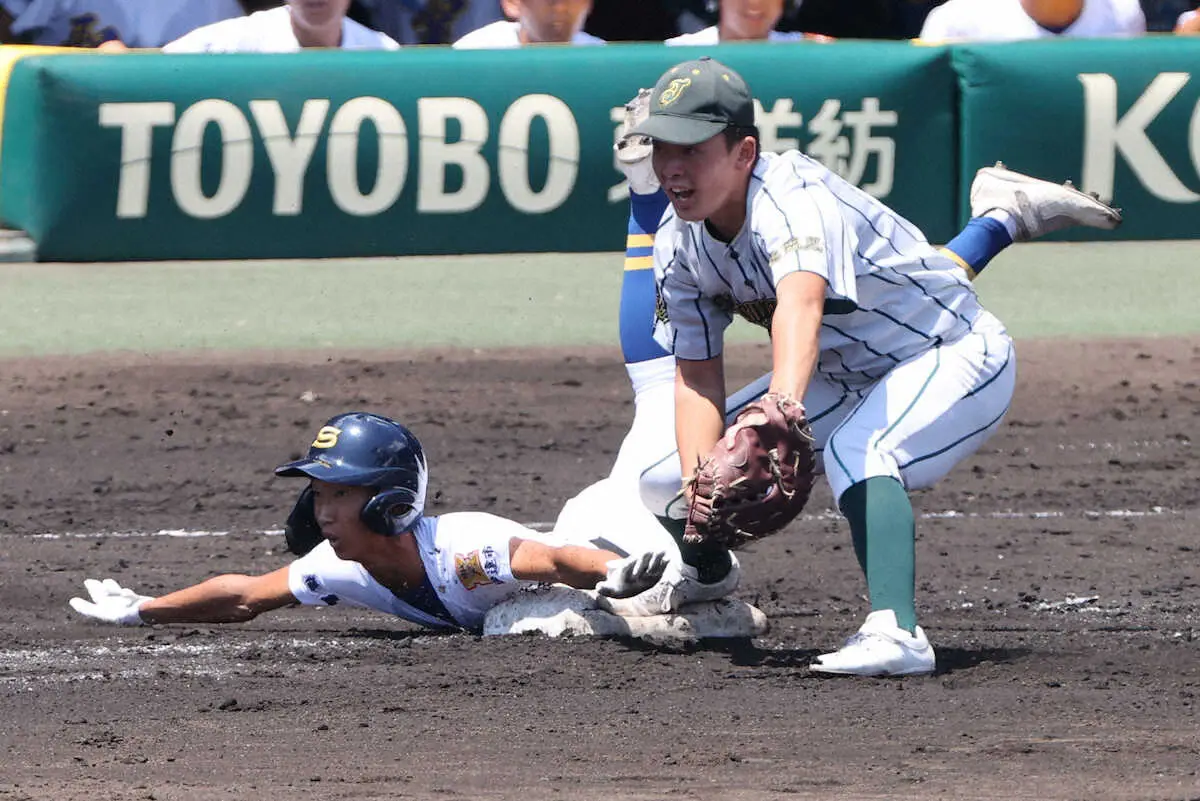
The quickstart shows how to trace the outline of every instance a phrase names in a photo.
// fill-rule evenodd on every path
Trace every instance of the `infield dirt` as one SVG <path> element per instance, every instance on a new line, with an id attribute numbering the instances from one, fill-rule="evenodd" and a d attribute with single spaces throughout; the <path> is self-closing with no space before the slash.
<path id="1" fill-rule="evenodd" d="M 801 522 L 743 552 L 744 581 L 738 595 L 766 611 L 773 630 L 758 640 L 664 650 L 637 642 L 426 634 L 389 617 L 338 608 L 281 610 L 245 625 L 116 629 L 79 619 L 65 604 L 87 577 L 111 577 L 149 595 L 225 572 L 266 572 L 287 562 L 278 530 L 298 486 L 272 477 L 272 466 L 299 454 L 326 417 L 356 408 L 398 416 L 419 435 L 431 459 L 431 512 L 482 509 L 527 522 L 551 521 L 566 498 L 605 473 L 633 414 L 628 381 L 614 351 L 357 353 L 96 357 L 6 361 L 0 400 L 0 700 L 0 799 L 605 799 L 1200 799 L 1200 616 L 1200 470 L 1194 443 L 1200 423 L 1200 341 L 1149 339 L 1117 342 L 1021 342 L 1017 399 L 1002 431 L 936 489 L 917 494 L 919 613 L 940 660 L 936 676 L 893 680 L 823 677 L 806 669 L 814 654 L 835 647 L 859 625 L 868 608 L 846 529 L 823 488 Z M 764 347 L 742 347 L 730 355 L 731 384 L 757 375 L 769 357 Z M 223 536 L 146 536 L 166 529 L 228 533 Z"/>

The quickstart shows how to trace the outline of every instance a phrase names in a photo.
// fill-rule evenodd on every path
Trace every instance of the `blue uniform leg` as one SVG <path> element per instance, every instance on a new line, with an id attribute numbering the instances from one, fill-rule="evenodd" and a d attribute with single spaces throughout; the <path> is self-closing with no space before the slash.
<path id="1" fill-rule="evenodd" d="M 969 277 L 974 280 L 994 257 L 1014 241 L 1013 235 L 1005 224 L 997 219 L 985 216 L 970 219 L 965 227 L 944 248 L 967 272 Z"/>

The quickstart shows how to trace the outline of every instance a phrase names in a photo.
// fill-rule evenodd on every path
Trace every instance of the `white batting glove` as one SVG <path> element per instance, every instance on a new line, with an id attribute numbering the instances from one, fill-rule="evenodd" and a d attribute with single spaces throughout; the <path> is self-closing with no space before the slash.
<path id="1" fill-rule="evenodd" d="M 634 596 L 653 586 L 661 579 L 669 562 L 669 556 L 666 550 L 639 554 L 616 560 L 609 561 L 606 565 L 607 575 L 605 579 L 595 585 L 595 589 L 599 594 L 610 597 L 623 598 Z"/>
<path id="2" fill-rule="evenodd" d="M 100 581 L 87 578 L 83 583 L 92 601 L 76 597 L 70 599 L 69 604 L 79 614 L 92 619 L 112 624 L 132 626 L 144 624 L 139 612 L 140 606 L 146 601 L 153 599 L 149 596 L 142 596 L 130 589 L 121 587 L 115 580 L 107 579 Z"/>

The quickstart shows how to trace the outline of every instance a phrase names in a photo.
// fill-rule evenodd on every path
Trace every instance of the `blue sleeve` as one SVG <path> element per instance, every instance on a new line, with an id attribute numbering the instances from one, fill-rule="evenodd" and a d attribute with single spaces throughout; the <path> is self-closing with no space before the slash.
<path id="1" fill-rule="evenodd" d="M 670 355 L 654 339 L 656 287 L 653 269 L 653 250 L 655 233 L 668 204 L 667 196 L 661 190 L 651 195 L 631 194 L 625 262 L 620 301 L 619 326 L 620 340 L 625 363 L 637 363 Z"/>

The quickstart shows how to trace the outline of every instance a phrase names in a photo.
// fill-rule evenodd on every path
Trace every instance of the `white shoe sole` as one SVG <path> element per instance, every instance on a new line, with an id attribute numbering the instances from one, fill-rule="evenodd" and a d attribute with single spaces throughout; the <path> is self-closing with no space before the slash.
<path id="1" fill-rule="evenodd" d="M 835 675 L 850 675 L 866 677 L 895 677 L 917 675 L 933 675 L 936 671 L 936 666 L 929 667 L 923 666 L 909 668 L 897 671 L 878 671 L 843 669 L 838 669 L 822 666 L 818 662 L 809 666 L 812 671 Z"/>

